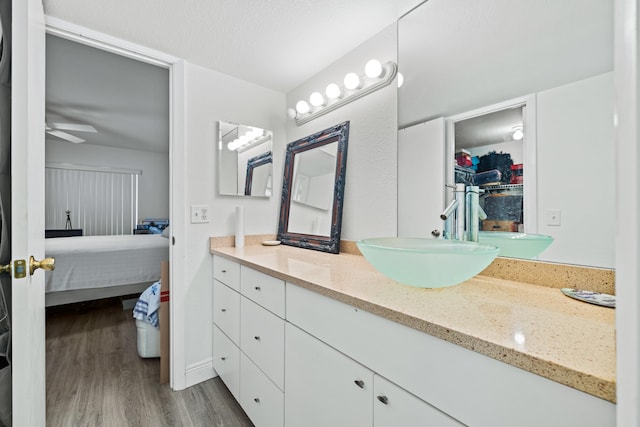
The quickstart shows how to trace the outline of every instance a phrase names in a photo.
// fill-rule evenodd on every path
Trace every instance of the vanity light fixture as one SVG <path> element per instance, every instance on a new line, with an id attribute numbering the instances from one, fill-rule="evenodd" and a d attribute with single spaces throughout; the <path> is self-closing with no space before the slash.
<path id="1" fill-rule="evenodd" d="M 227 148 L 231 151 L 245 149 L 263 142 L 271 138 L 268 134 L 266 138 L 264 136 L 265 132 L 263 129 L 257 128 L 253 128 L 237 138 L 227 144 Z"/>
<path id="2" fill-rule="evenodd" d="M 512 135 L 513 140 L 518 141 L 523 139 L 524 135 L 522 126 L 516 126 L 511 129 L 514 131 Z"/>
<path id="3" fill-rule="evenodd" d="M 355 73 L 348 73 L 345 77 L 343 87 L 331 82 L 325 89 L 326 99 L 320 92 L 314 92 L 309 99 L 311 106 L 304 100 L 298 101 L 295 108 L 288 108 L 287 113 L 288 117 L 296 120 L 297 125 L 302 125 L 317 117 L 325 114 L 390 84 L 399 73 L 397 71 L 397 63 L 390 61 L 383 65 L 378 60 L 370 60 L 365 67 L 365 72 L 362 76 Z M 398 87 L 402 84 L 399 79 Z"/>

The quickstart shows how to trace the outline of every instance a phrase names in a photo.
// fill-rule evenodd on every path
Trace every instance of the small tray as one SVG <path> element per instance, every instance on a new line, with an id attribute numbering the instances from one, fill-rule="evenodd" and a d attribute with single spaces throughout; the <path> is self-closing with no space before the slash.
<path id="1" fill-rule="evenodd" d="M 266 240 L 262 242 L 262 245 L 267 246 L 276 246 L 281 244 L 281 241 L 275 240 Z"/>
<path id="2" fill-rule="evenodd" d="M 562 288 L 561 291 L 566 295 L 572 298 L 585 302 L 597 305 L 611 308 L 615 308 L 616 302 L 616 297 L 612 295 L 591 291 L 572 288 Z"/>

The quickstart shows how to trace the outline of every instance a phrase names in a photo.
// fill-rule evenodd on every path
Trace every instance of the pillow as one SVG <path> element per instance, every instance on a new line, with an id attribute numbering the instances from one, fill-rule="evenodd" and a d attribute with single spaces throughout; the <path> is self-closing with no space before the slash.
<path id="1" fill-rule="evenodd" d="M 168 238 L 170 237 L 170 228 L 168 225 L 167 228 L 166 226 L 162 232 L 162 236 Z"/>

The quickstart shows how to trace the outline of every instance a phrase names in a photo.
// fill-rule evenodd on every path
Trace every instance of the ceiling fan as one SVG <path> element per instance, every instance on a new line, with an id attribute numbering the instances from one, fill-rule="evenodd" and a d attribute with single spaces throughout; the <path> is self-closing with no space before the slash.
<path id="1" fill-rule="evenodd" d="M 69 133 L 64 131 L 82 132 L 86 132 L 97 133 L 97 130 L 93 126 L 84 124 L 63 123 L 51 122 L 52 123 L 45 122 L 45 132 L 49 134 L 59 138 L 76 144 L 86 142 L 86 140 L 78 137 Z"/>

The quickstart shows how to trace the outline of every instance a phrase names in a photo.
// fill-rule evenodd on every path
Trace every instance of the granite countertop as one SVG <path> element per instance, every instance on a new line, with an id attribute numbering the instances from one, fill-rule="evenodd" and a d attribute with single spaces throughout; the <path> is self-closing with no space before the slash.
<path id="1" fill-rule="evenodd" d="M 564 296 L 558 289 L 480 275 L 458 285 L 439 289 L 420 289 L 397 283 L 378 272 L 361 256 L 348 254 L 336 255 L 286 246 L 215 247 L 211 246 L 211 253 L 236 261 L 241 264 L 434 336 L 609 401 L 616 403 L 615 326 L 615 310 L 584 303 Z"/>

